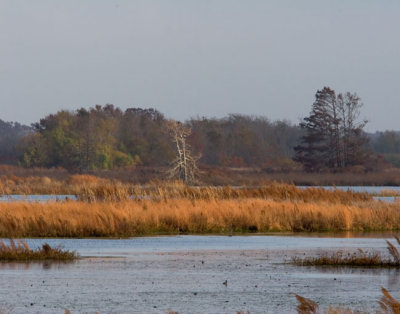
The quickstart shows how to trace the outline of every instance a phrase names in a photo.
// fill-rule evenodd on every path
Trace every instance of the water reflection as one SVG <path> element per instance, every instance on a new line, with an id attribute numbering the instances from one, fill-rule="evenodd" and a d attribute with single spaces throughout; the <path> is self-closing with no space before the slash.
<path id="1" fill-rule="evenodd" d="M 12 194 L 10 195 L 0 195 L 0 202 L 16 202 L 20 201 L 27 202 L 39 202 L 58 201 L 76 201 L 77 199 L 76 195 L 45 195 L 47 194 L 41 195 L 22 195 Z"/>
<path id="2" fill-rule="evenodd" d="M 192 313 L 201 308 L 203 313 L 236 313 L 239 308 L 254 313 L 265 313 L 267 308 L 270 313 L 293 313 L 296 307 L 295 293 L 318 300 L 323 308 L 339 303 L 362 309 L 377 309 L 382 286 L 393 292 L 400 291 L 400 269 L 347 267 L 307 267 L 284 263 L 284 259 L 301 254 L 314 256 L 320 250 L 337 251 L 338 248 L 353 251 L 358 248 L 386 251 L 386 242 L 382 239 L 353 238 L 349 233 L 343 233 L 347 238 L 317 238 L 311 237 L 263 236 L 191 236 L 153 237 L 117 240 L 97 239 L 28 239 L 29 245 L 36 246 L 46 242 L 52 245 L 63 245 L 70 250 L 78 250 L 83 258 L 75 262 L 65 263 L 56 262 L 0 263 L 0 299 L 7 300 L 15 309 L 15 313 L 26 313 L 28 308 L 31 313 L 63 313 L 65 308 L 78 312 L 94 313 L 100 309 L 108 313 L 129 313 L 134 308 L 141 313 L 167 313 L 172 307 L 182 313 Z M 121 256 L 118 258 L 105 258 L 104 255 Z"/>
<path id="3" fill-rule="evenodd" d="M 367 267 L 359 267 L 337 266 L 298 266 L 308 271 L 311 271 L 321 273 L 326 273 L 342 275 L 346 274 L 351 275 L 386 275 L 396 277 L 400 276 L 400 269 L 394 268 L 389 268 Z"/>
<path id="4" fill-rule="evenodd" d="M 391 231 L 377 231 L 379 232 L 369 231 L 365 232 L 361 231 L 342 231 L 338 232 L 315 232 L 309 233 L 305 232 L 287 233 L 268 233 L 264 235 L 271 236 L 275 235 L 280 236 L 300 237 L 315 238 L 350 238 L 348 239 L 357 238 L 367 238 L 376 239 L 385 238 L 383 239 L 389 238 L 393 238 L 399 235 L 399 232 Z M 261 235 L 263 234 L 258 234 Z"/>
<path id="5" fill-rule="evenodd" d="M 41 269 L 45 270 L 56 269 L 63 269 L 76 263 L 78 261 L 55 261 L 46 260 L 42 261 L 38 261 L 16 262 L 0 262 L 0 271 L 3 270 L 36 270 Z"/>
<path id="6" fill-rule="evenodd" d="M 379 276 L 387 278 L 387 283 L 385 286 L 389 288 L 389 290 L 399 290 L 400 286 L 400 269 L 396 268 L 380 268 L 376 267 L 372 268 L 360 267 L 333 266 L 332 266 L 299 266 L 305 274 L 309 274 L 318 273 L 326 275 L 341 276 L 339 275 L 358 276 Z"/>

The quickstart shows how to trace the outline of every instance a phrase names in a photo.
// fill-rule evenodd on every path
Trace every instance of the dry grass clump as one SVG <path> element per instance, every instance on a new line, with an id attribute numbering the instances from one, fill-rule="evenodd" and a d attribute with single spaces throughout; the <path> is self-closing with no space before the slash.
<path id="1" fill-rule="evenodd" d="M 321 312 L 318 312 L 319 308 L 318 304 L 314 301 L 296 294 L 296 298 L 299 302 L 296 309 L 298 314 L 315 314 L 319 313 L 330 314 L 345 314 L 362 313 L 360 312 L 356 312 L 351 309 L 346 308 L 329 306 L 329 308 L 328 309 Z"/>
<path id="2" fill-rule="evenodd" d="M 21 195 L 36 194 L 63 194 L 86 195 L 89 197 L 94 194 L 99 193 L 99 195 L 106 194 L 111 187 L 115 190 L 127 188 L 129 184 L 123 184 L 118 181 L 105 179 L 90 175 L 66 175 L 62 178 L 52 178 L 45 176 L 17 176 L 13 174 L 0 175 L 0 195 L 4 195 L 17 194 Z M 120 191 L 116 191 L 116 194 L 121 193 Z M 106 191 L 102 193 L 101 188 Z"/>
<path id="3" fill-rule="evenodd" d="M 144 199 L 115 202 L 71 202 L 26 203 L 22 202 L 0 203 L 0 236 L 5 237 L 124 237 L 157 234 L 175 234 L 184 233 L 197 234 L 212 233 L 227 234 L 231 231 L 237 233 L 262 232 L 337 231 L 400 230 L 400 215 L 399 204 L 373 203 L 375 207 L 361 207 L 347 205 L 326 203 L 311 203 L 254 199 L 224 200 L 190 200 L 186 199 L 148 200 Z"/>
<path id="4" fill-rule="evenodd" d="M 258 187 L 238 187 L 224 186 L 220 187 L 206 186 L 195 187 L 186 185 L 178 181 L 165 183 L 157 182 L 145 188 L 136 188 L 134 192 L 143 195 L 147 195 L 155 199 L 172 199 L 180 198 L 197 200 L 198 199 L 211 200 L 260 198 L 263 199 L 284 200 L 301 201 L 307 202 L 324 201 L 345 204 L 349 204 L 360 201 L 369 201 L 373 198 L 367 193 L 356 193 L 351 191 L 335 190 L 328 190 L 321 188 L 312 188 L 302 189 L 290 184 L 284 184 L 275 182 Z"/>
<path id="5" fill-rule="evenodd" d="M 116 183 L 110 184 L 90 187 L 86 186 L 81 187 L 75 195 L 77 196 L 78 200 L 83 201 L 89 202 L 102 201 L 109 201 L 111 202 L 127 200 L 132 196 L 128 187 L 124 185 Z"/>
<path id="6" fill-rule="evenodd" d="M 384 314 L 385 313 L 396 314 L 400 314 L 400 302 L 393 298 L 390 294 L 386 289 L 382 287 L 382 291 L 383 295 L 379 301 L 378 302 Z"/>
<path id="7" fill-rule="evenodd" d="M 396 196 L 400 196 L 400 192 L 399 190 L 389 189 L 383 189 L 383 191 L 382 189 L 378 195 L 379 196 L 389 196 L 387 197 Z"/>
<path id="8" fill-rule="evenodd" d="M 78 200 L 83 201 L 89 202 L 102 201 L 109 201 L 111 202 L 127 200 L 131 197 L 132 193 L 132 189 L 128 184 L 124 184 L 118 181 L 114 180 L 109 180 L 91 175 L 71 175 L 66 182 L 69 188 L 70 193 L 77 196 Z"/>
<path id="9" fill-rule="evenodd" d="M 75 175 L 65 176 L 65 179 L 52 178 L 45 176 L 35 176 L 21 177 L 11 174 L 0 176 L 0 194 L 4 195 L 11 194 L 70 194 L 77 195 L 78 199 L 91 202 L 96 201 L 119 201 L 131 198 L 151 198 L 155 200 L 173 199 L 208 200 L 246 199 L 253 198 L 310 202 L 322 201 L 346 204 L 351 204 L 355 202 L 373 200 L 369 194 L 338 190 L 328 191 L 322 188 L 312 188 L 302 189 L 290 184 L 274 183 L 264 184 L 258 187 L 206 186 L 188 186 L 178 181 L 167 182 L 159 181 L 154 181 L 145 186 L 135 185 L 89 175 Z"/>
<path id="10" fill-rule="evenodd" d="M 318 308 L 318 304 L 314 301 L 310 299 L 306 298 L 296 294 L 296 299 L 297 299 L 299 303 L 297 307 L 297 312 L 300 314 L 313 314 L 317 313 Z"/>
<path id="11" fill-rule="evenodd" d="M 332 314 L 345 314 L 362 313 L 366 313 L 361 311 L 353 310 L 348 308 L 336 307 L 330 306 L 328 309 L 320 311 L 318 304 L 314 301 L 310 299 L 297 295 L 296 294 L 296 298 L 298 302 L 297 309 L 298 314 L 315 314 L 319 313 Z M 379 301 L 380 309 L 377 313 L 382 314 L 400 314 L 400 302 L 393 298 L 390 294 L 386 289 L 382 287 L 382 291 L 383 295 Z"/>
<path id="12" fill-rule="evenodd" d="M 55 180 L 45 176 L 43 177 L 18 177 L 14 175 L 10 175 L 4 176 L 0 176 L 0 195 L 19 194 L 25 195 L 30 194 L 63 194 L 65 191 L 65 185 L 62 181 Z"/>
<path id="13" fill-rule="evenodd" d="M 9 245 L 5 244 L 3 240 L 0 239 L 0 261 L 20 261 L 43 260 L 73 260 L 78 258 L 77 253 L 73 252 L 59 248 L 51 248 L 49 244 L 46 243 L 42 245 L 42 247 L 35 250 L 31 250 L 28 245 L 24 240 L 17 240 L 9 239 Z"/>
<path id="14" fill-rule="evenodd" d="M 400 252 L 391 242 L 387 241 L 388 246 L 387 248 L 391 258 L 383 256 L 380 252 L 370 252 L 372 253 L 365 252 L 361 249 L 354 253 L 349 253 L 345 254 L 342 250 L 331 254 L 326 254 L 319 257 L 308 257 L 304 259 L 296 258 L 298 257 L 293 258 L 293 262 L 299 265 L 308 266 L 350 266 L 373 267 L 400 267 Z M 395 237 L 395 238 L 400 246 L 400 237 Z"/>
<path id="15" fill-rule="evenodd" d="M 107 180 L 91 175 L 85 174 L 84 174 L 75 174 L 71 176 L 67 179 L 66 183 L 73 186 L 95 186 L 107 182 Z"/>

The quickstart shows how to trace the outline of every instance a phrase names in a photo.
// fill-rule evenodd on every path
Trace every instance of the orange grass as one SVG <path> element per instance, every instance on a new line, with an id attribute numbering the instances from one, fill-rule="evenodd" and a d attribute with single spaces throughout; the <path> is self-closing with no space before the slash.
<path id="1" fill-rule="evenodd" d="M 179 181 L 177 182 L 157 183 L 141 189 L 137 188 L 132 192 L 135 193 L 149 195 L 153 198 L 177 198 L 200 199 L 233 199 L 256 198 L 280 200 L 315 201 L 324 201 L 345 203 L 347 204 L 356 201 L 368 201 L 372 199 L 370 195 L 366 193 L 357 193 L 349 191 L 345 191 L 339 190 L 329 191 L 322 188 L 312 188 L 302 189 L 290 184 L 283 184 L 275 182 L 258 187 L 233 187 L 229 186 L 219 187 L 208 186 L 192 187 L 185 185 Z"/>
<path id="2" fill-rule="evenodd" d="M 9 246 L 0 238 L 0 261 L 19 261 L 42 260 L 62 260 L 64 261 L 77 259 L 78 255 L 74 252 L 66 250 L 62 250 L 61 248 L 53 248 L 47 243 L 43 244 L 42 247 L 34 250 L 30 249 L 27 243 L 23 240 L 17 240 L 9 239 Z"/>
<path id="3" fill-rule="evenodd" d="M 322 201 L 339 202 L 344 204 L 348 204 L 357 201 L 369 201 L 373 198 L 368 193 L 356 193 L 349 191 L 328 191 L 321 188 L 315 188 L 301 189 L 289 184 L 283 184 L 274 182 L 257 187 L 237 187 L 225 186 L 221 187 L 207 186 L 190 187 L 177 181 L 169 182 L 153 182 L 145 186 L 136 185 L 125 183 L 115 180 L 110 180 L 89 175 L 74 175 L 68 176 L 63 180 L 46 177 L 18 177 L 12 174 L 0 176 L 0 194 L 4 195 L 13 194 L 70 194 L 77 195 L 78 199 L 91 202 L 96 201 L 117 201 L 126 200 L 132 197 L 150 197 L 154 199 L 186 198 L 191 199 L 229 199 L 258 198 L 280 200 L 313 201 Z"/>
<path id="4" fill-rule="evenodd" d="M 393 267 L 400 268 L 400 254 L 399 249 L 394 246 L 390 241 L 386 241 L 388 251 L 391 257 L 387 257 L 378 252 L 366 252 L 360 248 L 358 251 L 352 253 L 348 252 L 347 254 L 342 250 L 329 254 L 325 253 L 321 256 L 317 257 L 307 257 L 303 259 L 296 257 L 292 258 L 292 262 L 299 265 L 308 266 L 350 266 L 373 267 Z M 400 237 L 395 236 L 396 241 L 400 246 Z"/>
<path id="5" fill-rule="evenodd" d="M 331 314 L 345 314 L 362 313 L 366 313 L 360 311 L 347 308 L 330 306 L 327 310 L 320 310 L 318 304 L 314 301 L 296 294 L 296 298 L 298 302 L 297 309 L 297 314 L 316 314 L 320 313 Z M 375 313 L 381 314 L 400 314 L 400 302 L 395 299 L 383 286 L 381 289 L 383 295 L 378 302 L 380 306 L 380 310 Z"/>
<path id="6" fill-rule="evenodd" d="M 344 205 L 339 203 L 317 202 L 312 203 L 258 199 L 250 199 L 232 200 L 191 200 L 185 199 L 135 200 L 116 202 L 95 202 L 91 203 L 70 201 L 64 202 L 32 203 L 21 202 L 9 203 L 0 203 L 0 236 L 5 237 L 122 237 L 165 233 L 166 234 L 191 233 L 193 234 L 210 233 L 248 232 L 301 231 L 361 231 L 384 230 L 400 230 L 400 205 L 377 202 L 363 202 L 350 205 Z"/>
<path id="7" fill-rule="evenodd" d="M 131 197 L 138 198 L 150 198 L 154 200 L 171 199 L 212 200 L 237 199 L 243 199 L 254 198 L 280 200 L 305 201 L 305 202 L 316 201 L 327 201 L 336 203 L 349 204 L 358 201 L 369 201 L 373 199 L 368 193 L 357 193 L 350 191 L 335 190 L 329 191 L 322 188 L 313 188 L 301 189 L 293 185 L 276 183 L 277 182 L 258 187 L 234 187 L 226 186 L 222 187 L 204 186 L 188 186 L 178 181 L 171 182 L 155 182 L 147 186 L 131 186 L 117 182 L 100 182 L 100 184 L 78 186 L 77 198 L 86 201 L 115 201 L 126 200 Z"/>

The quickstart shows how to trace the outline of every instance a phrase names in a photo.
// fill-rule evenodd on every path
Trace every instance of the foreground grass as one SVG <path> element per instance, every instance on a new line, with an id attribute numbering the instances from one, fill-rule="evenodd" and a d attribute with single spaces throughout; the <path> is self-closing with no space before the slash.
<path id="1" fill-rule="evenodd" d="M 2 240 L 0 240 L 0 261 L 26 261 L 49 260 L 68 261 L 73 260 L 78 258 L 77 254 L 74 252 L 66 250 L 62 250 L 61 248 L 53 248 L 47 243 L 43 244 L 42 247 L 35 250 L 32 250 L 24 240 L 17 240 L 9 239 L 9 246 Z"/>
<path id="2" fill-rule="evenodd" d="M 360 249 L 356 252 L 352 254 L 348 253 L 346 254 L 342 251 L 335 252 L 331 254 L 327 254 L 317 257 L 308 257 L 303 259 L 296 257 L 292 258 L 292 262 L 298 265 L 307 266 L 348 266 L 371 267 L 393 267 L 400 268 L 400 252 L 391 242 L 387 241 L 387 248 L 391 258 L 384 256 L 379 252 L 368 253 Z M 395 236 L 396 241 L 400 246 L 400 238 Z"/>
<path id="3" fill-rule="evenodd" d="M 186 233 L 193 234 L 216 233 L 227 234 L 233 232 L 241 233 L 256 232 L 284 232 L 349 231 L 386 231 L 400 230 L 400 204 L 389 204 L 378 202 L 362 202 L 349 205 L 327 202 L 281 201 L 257 198 L 223 200 L 213 199 L 209 200 L 181 199 L 146 200 L 135 200 L 115 202 L 59 202 L 37 203 L 18 202 L 12 203 L 0 203 L 0 237 L 123 237 L 158 234 L 171 234 Z"/>
<path id="4" fill-rule="evenodd" d="M 303 297 L 299 295 L 295 295 L 298 302 L 297 310 L 298 314 L 315 314 L 319 313 L 334 314 L 346 314 L 365 313 L 359 311 L 348 308 L 330 306 L 328 309 L 320 311 L 318 304 L 314 301 L 310 299 Z M 380 309 L 377 313 L 384 314 L 400 314 L 400 302 L 395 299 L 386 289 L 382 287 L 381 289 L 383 295 L 379 301 Z"/>

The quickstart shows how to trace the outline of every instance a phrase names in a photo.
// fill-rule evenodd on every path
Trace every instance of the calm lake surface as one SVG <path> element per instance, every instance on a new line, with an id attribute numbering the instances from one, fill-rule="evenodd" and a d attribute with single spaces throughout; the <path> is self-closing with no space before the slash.
<path id="1" fill-rule="evenodd" d="M 294 256 L 316 255 L 322 252 L 342 249 L 351 252 L 357 249 L 386 251 L 386 239 L 391 239 L 391 234 L 368 234 L 360 235 L 344 234 L 339 237 L 330 237 L 318 235 L 308 236 L 192 236 L 150 237 L 117 240 L 101 239 L 27 239 L 28 244 L 33 248 L 46 242 L 53 246 L 60 245 L 67 249 L 76 250 L 83 258 L 75 262 L 66 264 L 54 263 L 0 263 L 0 304 L 3 309 L 13 309 L 13 313 L 63 313 L 66 308 L 75 313 L 167 313 L 169 309 L 182 313 L 236 313 L 241 310 L 253 313 L 295 313 L 297 303 L 295 293 L 316 300 L 323 307 L 340 304 L 374 313 L 378 309 L 377 302 L 381 296 L 380 287 L 385 286 L 396 298 L 400 299 L 400 270 L 353 268 L 323 268 L 294 266 L 288 262 Z"/>

